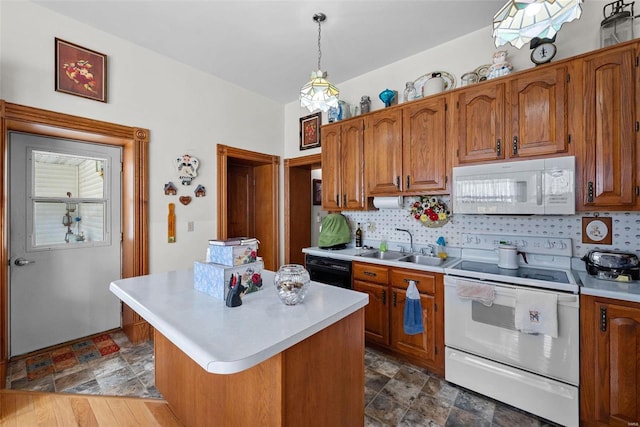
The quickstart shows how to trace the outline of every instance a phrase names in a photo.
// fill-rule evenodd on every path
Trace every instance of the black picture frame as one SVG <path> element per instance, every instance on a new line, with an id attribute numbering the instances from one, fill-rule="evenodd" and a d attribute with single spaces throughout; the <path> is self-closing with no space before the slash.
<path id="1" fill-rule="evenodd" d="M 321 143 L 320 137 L 321 117 L 321 113 L 320 112 L 305 116 L 300 118 L 300 150 L 303 150 L 320 147 Z"/>
<path id="2" fill-rule="evenodd" d="M 313 205 L 321 205 L 322 199 L 322 181 L 319 179 L 313 179 L 312 182 L 312 201 Z"/>

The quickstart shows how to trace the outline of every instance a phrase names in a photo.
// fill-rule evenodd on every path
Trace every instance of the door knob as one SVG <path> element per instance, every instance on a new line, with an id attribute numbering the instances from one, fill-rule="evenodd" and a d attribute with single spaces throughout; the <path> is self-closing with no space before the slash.
<path id="1" fill-rule="evenodd" d="M 23 258 L 17 258 L 14 262 L 15 265 L 18 266 L 24 266 L 28 264 L 33 264 L 37 261 L 33 260 L 27 260 Z"/>

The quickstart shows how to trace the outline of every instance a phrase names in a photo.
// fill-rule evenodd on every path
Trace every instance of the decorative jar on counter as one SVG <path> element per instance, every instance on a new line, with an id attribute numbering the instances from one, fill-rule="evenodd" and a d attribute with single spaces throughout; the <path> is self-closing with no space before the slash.
<path id="1" fill-rule="evenodd" d="M 310 283 L 310 276 L 306 269 L 301 265 L 295 264 L 285 264 L 276 272 L 274 282 L 279 297 L 285 305 L 295 305 L 303 301 Z"/>

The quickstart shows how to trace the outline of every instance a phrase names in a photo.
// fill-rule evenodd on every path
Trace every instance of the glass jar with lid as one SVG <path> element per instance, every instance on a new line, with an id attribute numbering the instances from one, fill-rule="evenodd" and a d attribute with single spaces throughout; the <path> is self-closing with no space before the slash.
<path id="1" fill-rule="evenodd" d="M 404 102 L 406 102 L 414 100 L 418 98 L 417 93 L 414 82 L 406 82 L 406 85 L 404 91 Z"/>

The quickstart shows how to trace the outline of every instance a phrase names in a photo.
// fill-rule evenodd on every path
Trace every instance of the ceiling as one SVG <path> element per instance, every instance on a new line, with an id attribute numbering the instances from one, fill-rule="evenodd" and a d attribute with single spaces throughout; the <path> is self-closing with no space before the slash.
<path id="1" fill-rule="evenodd" d="M 32 0 L 42 6 L 218 77 L 283 104 L 296 101 L 300 87 L 308 81 L 311 71 L 317 69 L 318 55 L 317 43 L 318 27 L 312 19 L 315 12 L 324 12 L 328 18 L 322 25 L 322 70 L 328 71 L 330 81 L 337 84 L 491 24 L 493 16 L 506 1 L 460 0 L 385 1 L 351 0 L 347 1 L 265 0 L 254 1 L 186 0 Z M 94 45 L 85 47 L 114 56 L 118 54 Z"/>

